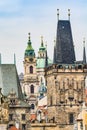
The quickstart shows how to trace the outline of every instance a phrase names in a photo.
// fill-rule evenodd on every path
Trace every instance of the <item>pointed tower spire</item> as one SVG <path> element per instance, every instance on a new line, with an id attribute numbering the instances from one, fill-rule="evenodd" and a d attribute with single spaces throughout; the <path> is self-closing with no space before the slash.
<path id="1" fill-rule="evenodd" d="M 14 63 L 16 66 L 16 57 L 14 52 Z"/>
<path id="2" fill-rule="evenodd" d="M 41 36 L 41 47 L 43 47 L 43 36 Z"/>
<path id="3" fill-rule="evenodd" d="M 57 9 L 57 17 L 59 21 L 59 9 Z"/>
<path id="4" fill-rule="evenodd" d="M 70 20 L 70 9 L 68 9 L 68 20 Z"/>
<path id="5" fill-rule="evenodd" d="M 32 43 L 31 42 L 30 32 L 27 34 L 29 35 L 28 40 L 28 45 Z"/>
<path id="6" fill-rule="evenodd" d="M 47 50 L 47 42 L 46 45 L 46 52 L 45 63 L 45 67 L 49 66 L 48 65 L 48 61 Z"/>
<path id="7" fill-rule="evenodd" d="M 54 38 L 54 52 L 53 63 L 56 63 L 56 58 L 55 60 L 56 56 L 56 40 Z"/>
<path id="8" fill-rule="evenodd" d="M 54 47 L 54 63 L 59 64 L 74 64 L 76 60 L 75 59 L 75 54 L 74 50 L 73 41 L 72 33 L 71 24 L 69 20 L 63 20 L 59 20 L 57 24 L 57 28 L 56 41 L 56 45 Z M 68 10 L 69 12 L 69 18 L 70 20 L 70 9 Z"/>
<path id="9" fill-rule="evenodd" d="M 28 33 L 29 37 L 28 38 L 28 43 L 26 44 L 28 44 L 26 49 L 25 52 L 24 56 L 27 57 L 35 57 L 35 53 L 33 48 L 32 45 L 30 34 L 31 33 Z"/>
<path id="10" fill-rule="evenodd" d="M 86 57 L 85 44 L 85 37 L 83 40 L 83 64 L 86 64 Z"/>

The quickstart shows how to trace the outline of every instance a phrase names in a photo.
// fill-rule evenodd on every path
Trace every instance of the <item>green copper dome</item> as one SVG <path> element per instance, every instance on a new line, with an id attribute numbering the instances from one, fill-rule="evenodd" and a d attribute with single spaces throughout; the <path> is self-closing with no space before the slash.
<path id="1" fill-rule="evenodd" d="M 35 56 L 35 54 L 34 50 L 32 46 L 32 43 L 30 39 L 30 32 L 29 34 L 29 39 L 27 44 L 28 44 L 26 49 L 25 52 L 25 56 Z"/>

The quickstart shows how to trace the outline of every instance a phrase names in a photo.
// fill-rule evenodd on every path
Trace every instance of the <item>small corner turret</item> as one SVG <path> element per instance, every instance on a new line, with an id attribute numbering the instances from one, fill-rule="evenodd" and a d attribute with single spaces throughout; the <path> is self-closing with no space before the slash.
<path id="1" fill-rule="evenodd" d="M 46 47 L 44 46 L 43 37 L 42 35 L 41 38 L 41 45 L 38 52 L 38 57 L 41 58 L 45 58 L 46 54 L 45 55 L 46 51 Z"/>
<path id="2" fill-rule="evenodd" d="M 83 64 L 86 64 L 86 57 L 85 44 L 85 37 L 83 40 Z"/>

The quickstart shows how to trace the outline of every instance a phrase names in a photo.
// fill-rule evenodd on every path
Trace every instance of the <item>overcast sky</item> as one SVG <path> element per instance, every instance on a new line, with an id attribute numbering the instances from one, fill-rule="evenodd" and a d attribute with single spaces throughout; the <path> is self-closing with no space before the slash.
<path id="1" fill-rule="evenodd" d="M 77 60 L 82 60 L 83 46 L 83 37 L 85 37 L 87 43 L 87 0 L 0 0 L 0 52 L 2 56 L 2 63 L 13 63 L 14 61 L 14 52 L 16 55 L 16 61 L 18 73 L 23 72 L 23 66 L 24 52 L 27 46 L 28 36 L 29 31 L 31 33 L 31 37 L 32 45 L 35 50 L 36 55 L 39 48 L 41 39 L 40 38 L 42 34 L 44 38 L 44 45 L 47 41 L 48 54 L 51 59 L 53 58 L 53 52 L 54 40 L 56 36 L 57 20 L 57 7 L 60 11 L 60 19 L 68 19 L 68 9 L 72 10 L 71 11 L 71 15 L 70 18 L 72 30 L 73 38 L 74 43 L 75 47 L 76 56 Z M 86 51 L 87 49 L 87 44 L 86 46 Z"/>

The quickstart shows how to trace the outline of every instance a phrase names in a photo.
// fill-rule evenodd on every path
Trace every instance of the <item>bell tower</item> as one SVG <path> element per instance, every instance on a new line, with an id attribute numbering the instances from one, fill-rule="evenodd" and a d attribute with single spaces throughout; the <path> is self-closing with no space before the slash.
<path id="1" fill-rule="evenodd" d="M 34 50 L 32 46 L 31 37 L 30 39 L 30 34 L 29 32 L 29 37 L 26 50 L 25 49 L 24 59 L 24 63 L 23 61 L 24 67 L 24 78 L 23 93 L 27 96 L 24 98 L 28 101 L 31 106 L 31 111 L 32 109 L 31 113 L 32 111 L 35 112 L 37 99 L 38 87 L 38 80 L 36 70 L 36 58 Z"/>

